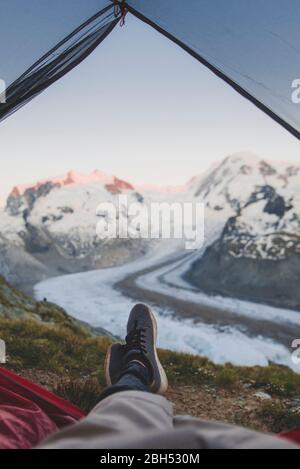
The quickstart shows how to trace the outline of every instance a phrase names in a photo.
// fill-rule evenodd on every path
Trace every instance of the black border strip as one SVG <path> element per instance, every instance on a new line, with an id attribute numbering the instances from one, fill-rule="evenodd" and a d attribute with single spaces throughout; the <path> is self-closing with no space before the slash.
<path id="1" fill-rule="evenodd" d="M 213 65 L 174 36 L 162 28 L 126 3 L 127 10 L 142 21 L 155 29 L 191 55 L 209 69 L 216 75 L 228 84 L 241 95 L 248 100 L 283 127 L 300 141 L 300 132 L 260 101 L 222 72 Z"/>

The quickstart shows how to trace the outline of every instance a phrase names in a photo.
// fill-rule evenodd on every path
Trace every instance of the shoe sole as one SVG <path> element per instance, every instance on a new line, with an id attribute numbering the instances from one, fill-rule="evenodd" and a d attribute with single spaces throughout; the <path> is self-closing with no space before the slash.
<path id="1" fill-rule="evenodd" d="M 115 383 L 112 382 L 111 368 L 110 364 L 111 365 L 112 356 L 114 347 L 118 347 L 123 345 L 122 344 L 121 342 L 116 342 L 109 346 L 109 347 L 107 350 L 107 351 L 104 363 L 104 371 L 105 379 L 107 386 L 111 386 Z"/>
<path id="2" fill-rule="evenodd" d="M 111 359 L 111 355 L 112 347 L 115 345 L 113 344 L 108 348 L 107 353 L 105 359 L 104 366 L 105 374 L 105 378 L 107 386 L 112 386 L 112 383 L 110 373 L 110 367 L 109 367 Z"/>
<path id="3" fill-rule="evenodd" d="M 161 395 L 165 394 L 168 388 L 168 380 L 164 369 L 159 359 L 157 352 L 157 348 L 156 348 L 158 332 L 157 322 L 155 317 L 151 309 L 147 306 L 148 311 L 150 315 L 153 327 L 154 332 L 153 339 L 153 347 L 155 359 L 157 365 L 160 383 L 160 386 L 156 392 L 155 390 L 156 393 Z M 154 383 L 156 380 L 155 378 Z"/>

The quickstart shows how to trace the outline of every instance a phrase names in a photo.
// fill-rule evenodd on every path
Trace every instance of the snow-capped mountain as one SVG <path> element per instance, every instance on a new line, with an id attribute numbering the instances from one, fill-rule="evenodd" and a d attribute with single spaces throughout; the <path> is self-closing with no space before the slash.
<path id="1" fill-rule="evenodd" d="M 99 204 L 109 202 L 118 206 L 118 195 L 126 194 L 129 201 L 139 204 L 143 204 L 143 198 L 134 188 L 131 184 L 116 177 L 110 177 L 96 170 L 91 175 L 87 175 L 70 172 L 64 177 L 47 180 L 28 186 L 19 186 L 14 188 L 8 198 L 6 208 L 2 211 L 0 219 L 0 271 L 13 284 L 23 287 L 49 276 L 114 265 L 125 262 L 140 255 L 145 252 L 145 242 L 135 242 L 133 248 L 132 241 L 118 239 L 109 241 L 101 239 L 101 233 L 96 231 L 98 221 L 101 216 L 97 211 Z"/>
<path id="2" fill-rule="evenodd" d="M 232 256 L 269 259 L 277 260 L 285 257 L 294 252 L 300 252 L 300 240 L 299 236 L 300 220 L 300 166 L 283 163 L 274 165 L 259 159 L 253 155 L 235 155 L 225 159 L 220 166 L 214 169 L 204 177 L 192 180 L 189 186 L 195 196 L 203 200 L 208 208 L 221 213 L 225 211 L 225 218 L 229 220 L 223 234 L 223 240 L 227 242 L 229 252 Z"/>
<path id="3" fill-rule="evenodd" d="M 121 264 L 145 254 L 156 241 L 137 239 L 104 239 L 97 229 L 98 222 L 104 218 L 98 204 L 110 202 L 115 205 L 119 221 L 129 216 L 125 209 L 119 207 L 119 195 L 126 195 L 129 201 L 144 207 L 151 201 L 166 202 L 203 201 L 206 207 L 206 224 L 212 215 L 224 228 L 218 240 L 211 245 L 186 275 L 187 279 L 207 292 L 267 302 L 286 307 L 300 308 L 300 293 L 295 293 L 296 285 L 300 272 L 300 166 L 283 163 L 269 163 L 250 154 L 239 154 L 228 157 L 201 176 L 194 177 L 186 186 L 170 188 L 165 191 L 154 187 L 136 188 L 130 183 L 98 171 L 88 175 L 71 172 L 62 177 L 47 180 L 27 186 L 18 186 L 13 189 L 0 216 L 0 272 L 13 284 L 26 288 L 46 277 Z"/>
<path id="4" fill-rule="evenodd" d="M 101 189 L 112 194 L 116 194 L 125 191 L 134 191 L 134 187 L 129 183 L 113 176 L 109 176 L 97 170 L 88 175 L 71 171 L 65 176 L 42 181 L 32 185 L 20 186 L 16 186 L 12 191 L 7 200 L 7 212 L 11 215 L 16 215 L 23 214 L 27 210 L 31 212 L 36 202 L 47 196 L 55 189 L 74 188 L 74 186 L 83 187 L 88 185 L 97 186 L 98 190 Z"/>
<path id="5" fill-rule="evenodd" d="M 207 206 L 221 213 L 226 212 L 227 221 L 220 239 L 207 250 L 202 258 L 195 263 L 186 278 L 207 292 L 257 301 L 262 301 L 286 307 L 300 309 L 300 295 L 297 288 L 300 274 L 300 166 L 283 163 L 273 164 L 249 155 L 235 155 L 224 160 L 222 164 L 213 170 L 203 178 L 191 182 L 190 186 L 196 196 L 202 198 Z"/>

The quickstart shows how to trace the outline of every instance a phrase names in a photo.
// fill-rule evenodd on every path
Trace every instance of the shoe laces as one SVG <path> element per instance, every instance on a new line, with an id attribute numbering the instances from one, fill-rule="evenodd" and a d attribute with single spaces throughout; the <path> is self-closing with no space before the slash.
<path id="1" fill-rule="evenodd" d="M 139 328 L 138 325 L 138 321 L 135 321 L 134 327 L 129 333 L 126 337 L 126 341 L 125 350 L 127 352 L 134 351 L 138 351 L 143 354 L 146 354 L 146 349 L 145 344 L 146 334 L 145 336 L 146 329 L 144 328 Z"/>

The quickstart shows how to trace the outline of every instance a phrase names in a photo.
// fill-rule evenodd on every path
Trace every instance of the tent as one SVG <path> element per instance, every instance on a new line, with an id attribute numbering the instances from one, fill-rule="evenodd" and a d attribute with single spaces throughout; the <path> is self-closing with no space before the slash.
<path id="1" fill-rule="evenodd" d="M 1 5 L 0 28 L 0 78 L 7 87 L 0 100 L 0 120 L 4 119 L 70 71 L 88 56 L 111 33 L 117 24 L 124 21 L 125 14 L 129 12 L 154 28 L 181 47 L 298 138 L 300 137 L 300 78 L 299 74 L 300 36 L 299 22 L 300 14 L 300 2 L 296 0 L 90 0 L 51 0 L 2 0 Z"/>
<path id="2" fill-rule="evenodd" d="M 75 406 L 55 395 L 8 370 L 0 367 L 0 449 L 28 449 L 36 446 L 53 433 L 63 428 L 76 422 L 85 416 L 85 413 Z"/>
<path id="3" fill-rule="evenodd" d="M 243 96 L 284 127 L 296 137 L 300 139 L 300 72 L 299 68 L 300 46 L 300 0 L 102 0 L 2 0 L 0 20 L 0 120 L 2 121 L 69 72 L 91 54 L 125 17 L 128 12 L 151 26 L 185 50 Z M 83 411 L 6 370 L 2 369 L 0 375 L 1 416 L 0 447 L 29 447 L 36 444 L 53 431 L 84 416 Z M 300 443 L 300 430 L 285 435 Z M 5 85 L 2 91 L 1 84 Z"/>

